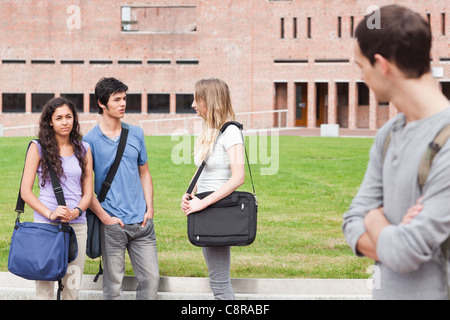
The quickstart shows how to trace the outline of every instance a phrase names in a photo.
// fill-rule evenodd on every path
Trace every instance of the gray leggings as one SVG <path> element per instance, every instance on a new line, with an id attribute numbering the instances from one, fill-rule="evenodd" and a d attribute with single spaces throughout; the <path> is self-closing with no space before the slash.
<path id="1" fill-rule="evenodd" d="M 231 284 L 230 271 L 230 246 L 225 246 L 223 247 L 203 247 L 202 249 L 204 257 L 208 267 L 210 282 L 210 286 L 216 300 L 234 300 L 234 292 Z"/>

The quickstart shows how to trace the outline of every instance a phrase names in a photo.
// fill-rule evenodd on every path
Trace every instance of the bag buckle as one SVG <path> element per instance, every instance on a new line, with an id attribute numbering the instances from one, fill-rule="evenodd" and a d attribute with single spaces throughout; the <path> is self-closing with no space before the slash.
<path id="1" fill-rule="evenodd" d="M 105 181 L 101 184 L 104 186 L 109 189 L 111 187 L 111 183 L 109 183 L 106 181 Z"/>
<path id="2" fill-rule="evenodd" d="M 54 189 L 54 193 L 57 194 L 63 193 L 63 190 L 61 186 L 56 187 Z"/>

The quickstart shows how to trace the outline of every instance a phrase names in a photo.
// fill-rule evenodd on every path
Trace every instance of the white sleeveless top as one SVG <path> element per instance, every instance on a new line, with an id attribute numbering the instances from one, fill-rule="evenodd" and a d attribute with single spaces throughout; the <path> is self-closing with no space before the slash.
<path id="1" fill-rule="evenodd" d="M 240 129 L 234 125 L 229 125 L 224 132 L 225 133 L 220 134 L 215 144 L 212 152 L 209 156 L 206 162 L 206 165 L 197 182 L 197 193 L 200 193 L 208 191 L 215 191 L 228 181 L 231 176 L 230 160 L 228 159 L 227 150 L 237 144 L 243 144 L 242 135 Z M 195 155 L 194 160 L 197 167 L 201 166 L 201 148 L 198 153 Z"/>

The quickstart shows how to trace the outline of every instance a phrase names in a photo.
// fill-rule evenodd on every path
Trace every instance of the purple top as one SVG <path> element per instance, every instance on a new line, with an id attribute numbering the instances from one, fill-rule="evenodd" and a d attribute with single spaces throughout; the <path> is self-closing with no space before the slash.
<path id="1" fill-rule="evenodd" d="M 78 159 L 76 157 L 74 153 L 73 155 L 66 157 L 61 157 L 62 161 L 62 166 L 65 176 L 61 177 L 60 182 L 61 187 L 62 187 L 67 207 L 72 209 L 78 206 L 82 197 L 81 176 L 82 171 L 79 165 Z M 46 207 L 52 211 L 56 209 L 58 205 L 50 179 L 47 181 L 44 187 L 41 186 L 42 179 L 41 172 L 41 168 L 39 165 L 38 172 L 40 193 L 38 198 Z M 49 220 L 34 210 L 34 221 L 50 223 L 51 222 L 59 222 L 59 219 L 55 220 Z M 84 211 L 82 215 L 71 221 L 70 223 L 86 223 L 86 215 Z M 32 141 L 37 145 L 40 157 L 41 157 L 41 145 L 36 141 Z M 83 145 L 86 151 L 89 149 L 89 144 L 83 141 Z"/>

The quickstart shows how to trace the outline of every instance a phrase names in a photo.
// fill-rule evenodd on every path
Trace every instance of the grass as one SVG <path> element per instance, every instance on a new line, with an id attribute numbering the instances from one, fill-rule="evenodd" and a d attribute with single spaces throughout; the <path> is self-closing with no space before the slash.
<path id="1" fill-rule="evenodd" d="M 368 278 L 367 267 L 373 263 L 368 259 L 355 257 L 346 243 L 341 230 L 342 216 L 347 209 L 361 182 L 367 165 L 369 149 L 374 140 L 370 138 L 335 138 L 279 136 L 279 145 L 269 139 L 268 148 L 263 138 L 247 137 L 247 145 L 250 149 L 251 167 L 259 203 L 257 240 L 248 247 L 232 247 L 231 276 L 235 278 Z M 146 143 L 154 186 L 155 228 L 157 235 L 160 276 L 184 276 L 207 277 L 207 270 L 201 249 L 190 244 L 186 234 L 186 219 L 180 208 L 180 200 L 195 170 L 194 164 L 190 163 L 175 165 L 170 154 L 182 142 L 173 140 L 169 136 L 162 137 L 146 136 Z M 30 138 L 0 138 L 0 271 L 7 271 L 7 261 L 10 239 L 15 218 L 14 210 L 24 161 L 26 147 Z M 85 268 L 86 274 L 95 274 L 98 269 L 98 261 L 87 258 Z M 279 166 L 275 175 L 261 174 L 275 163 Z M 28 206 L 20 220 L 25 221 L 32 219 L 32 210 Z M 249 175 L 240 190 L 251 191 Z M 133 274 L 131 265 L 127 259 L 126 274 Z M 185 138 L 185 146 L 193 146 L 193 138 Z M 273 159 L 268 165 L 267 158 Z"/>

